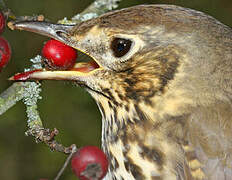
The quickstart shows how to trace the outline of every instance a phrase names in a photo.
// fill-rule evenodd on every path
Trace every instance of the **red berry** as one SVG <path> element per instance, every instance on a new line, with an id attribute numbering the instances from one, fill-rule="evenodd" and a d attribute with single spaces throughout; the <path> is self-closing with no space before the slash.
<path id="1" fill-rule="evenodd" d="M 63 43 L 53 39 L 52 39 L 48 41 L 47 41 L 44 46 L 42 50 L 42 55 L 46 58 L 45 62 L 47 65 L 49 67 L 53 69 L 65 70 L 69 69 L 73 67 L 76 61 L 77 55 L 77 53 L 75 49 Z"/>
<path id="2" fill-rule="evenodd" d="M 2 37 L 0 37 L 0 72 L 1 70 L 4 66 L 6 66 L 10 59 L 11 55 L 11 49 L 9 44 L 7 40 L 6 40 Z"/>
<path id="3" fill-rule="evenodd" d="M 4 15 L 1 11 L 0 14 L 0 33 L 2 33 L 4 29 L 6 23 Z"/>
<path id="4" fill-rule="evenodd" d="M 95 146 L 86 146 L 81 148 L 74 154 L 74 155 L 71 162 L 72 169 L 76 176 L 82 180 L 102 179 L 106 174 L 107 173 L 108 165 L 107 157 L 106 156 L 102 150 Z"/>

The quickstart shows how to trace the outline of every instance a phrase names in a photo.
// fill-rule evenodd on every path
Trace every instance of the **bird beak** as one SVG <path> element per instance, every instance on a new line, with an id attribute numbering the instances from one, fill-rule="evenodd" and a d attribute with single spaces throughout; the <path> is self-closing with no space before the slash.
<path id="1" fill-rule="evenodd" d="M 45 79 L 54 80 L 66 80 L 77 81 L 85 76 L 91 75 L 94 71 L 100 68 L 100 67 L 96 61 L 89 61 L 91 62 L 83 63 L 85 62 L 76 63 L 74 67 L 72 69 L 63 71 L 51 71 L 44 69 L 40 69 L 22 73 L 19 73 L 8 79 L 10 80 L 22 81 L 33 80 L 41 80 Z M 75 46 L 77 43 L 73 41 L 70 34 L 72 29 L 75 25 L 71 25 L 55 24 L 42 21 L 22 21 L 20 22 L 16 22 L 12 23 L 10 28 L 14 30 L 15 29 L 23 30 L 32 32 L 53 38 L 77 49 Z"/>
<path id="2" fill-rule="evenodd" d="M 44 36 L 50 37 L 59 41 L 63 42 L 67 44 L 71 44 L 66 42 L 68 42 L 68 36 L 70 36 L 70 33 L 71 29 L 76 25 L 72 25 L 56 24 L 43 21 L 20 21 L 18 22 L 12 23 L 11 27 L 10 28 L 14 30 L 15 29 L 28 31 L 43 35 Z"/>
<path id="3" fill-rule="evenodd" d="M 77 71 L 67 70 L 69 71 L 49 71 L 41 69 L 37 69 L 35 70 L 29 71 L 21 73 L 17 73 L 17 74 L 9 78 L 9 80 L 16 81 L 20 81 L 37 80 L 65 80 L 76 81 L 80 81 L 86 77 L 85 73 L 84 73 Z"/>

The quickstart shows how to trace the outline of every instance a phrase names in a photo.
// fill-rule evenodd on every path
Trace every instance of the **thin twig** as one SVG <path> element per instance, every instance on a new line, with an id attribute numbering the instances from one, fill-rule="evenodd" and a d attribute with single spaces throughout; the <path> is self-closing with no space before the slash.
<path id="1" fill-rule="evenodd" d="M 43 142 L 53 151 L 62 152 L 66 154 L 70 154 L 72 150 L 72 145 L 68 147 L 66 147 L 61 144 L 55 140 L 55 136 L 57 136 L 59 132 L 55 127 L 54 130 L 46 129 L 40 126 L 36 126 L 33 128 L 29 128 L 25 134 L 28 136 L 32 136 L 36 138 L 35 139 L 37 143 L 42 142 Z"/>
<path id="2" fill-rule="evenodd" d="M 74 143 L 71 147 L 72 149 L 71 153 L 70 153 L 65 162 L 61 169 L 59 171 L 57 175 L 54 179 L 54 180 L 58 180 L 61 176 L 68 165 L 74 153 L 77 152 L 77 148 L 75 144 Z"/>

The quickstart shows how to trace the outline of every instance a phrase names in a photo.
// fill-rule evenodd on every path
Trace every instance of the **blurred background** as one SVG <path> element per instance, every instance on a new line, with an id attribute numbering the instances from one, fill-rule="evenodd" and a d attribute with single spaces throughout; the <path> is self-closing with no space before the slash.
<path id="1" fill-rule="evenodd" d="M 100 114 L 92 98 L 82 89 L 66 82 L 48 81 L 42 82 L 42 91 L 41 95 L 43 99 L 39 101 L 38 105 L 43 122 L 45 127 L 52 128 L 56 127 L 60 132 L 56 139 L 66 146 L 75 143 L 78 147 L 88 145 L 95 145 L 100 146 L 101 126 L 101 119 Z M 24 104 L 20 102 L 4 114 L 0 116 L 0 180 L 38 180 L 41 178 L 53 179 L 65 160 L 66 156 L 62 153 L 52 152 L 43 144 L 36 144 L 32 137 L 26 137 L 24 133 L 26 129 L 26 121 L 27 121 Z M 31 63 L 29 59 L 34 57 L 41 52 L 44 42 L 49 39 L 29 32 L 11 31 L 6 29 L 3 35 L 10 43 L 12 50 L 12 57 L 10 62 L 6 68 L 0 73 L 0 93 L 13 84 L 6 79 L 17 72 L 22 72 L 25 67 L 30 67 Z M 65 17 L 70 18 L 74 15 L 80 12 L 90 4 L 93 0 L 8 0 L 5 4 L 17 15 L 26 15 L 43 14 L 47 18 L 54 22 Z M 118 9 L 139 4 L 175 4 L 199 10 L 211 15 L 225 24 L 232 27 L 232 1 L 230 0 L 141 0 L 122 0 Z M 70 167 L 68 167 L 61 179 L 68 180 L 73 180 L 77 178 L 72 173 Z M 84 58 L 81 54 L 79 58 Z"/>

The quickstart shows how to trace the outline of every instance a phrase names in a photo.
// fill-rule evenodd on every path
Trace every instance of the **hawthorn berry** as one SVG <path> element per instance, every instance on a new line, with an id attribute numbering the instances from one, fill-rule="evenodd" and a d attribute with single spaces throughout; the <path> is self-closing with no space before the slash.
<path id="1" fill-rule="evenodd" d="M 73 155 L 71 163 L 72 169 L 76 176 L 82 180 L 99 180 L 103 178 L 106 175 L 108 167 L 108 161 L 106 156 L 102 150 L 95 146 L 86 146 L 81 148 Z"/>
<path id="2" fill-rule="evenodd" d="M 50 69 L 65 70 L 69 69 L 73 67 L 76 61 L 77 55 L 77 53 L 75 49 L 59 41 L 52 39 L 48 41 L 47 41 L 44 46 L 42 50 L 42 55 L 47 59 L 44 59 L 45 67 Z"/>
<path id="3" fill-rule="evenodd" d="M 2 37 L 0 37 L 0 72 L 1 70 L 1 69 L 5 67 L 9 61 L 11 56 L 11 49 L 9 44 L 7 40 L 6 40 Z"/>
<path id="4" fill-rule="evenodd" d="M 1 11 L 0 13 L 0 33 L 2 33 L 5 27 L 6 23 L 5 17 L 3 13 Z"/>

